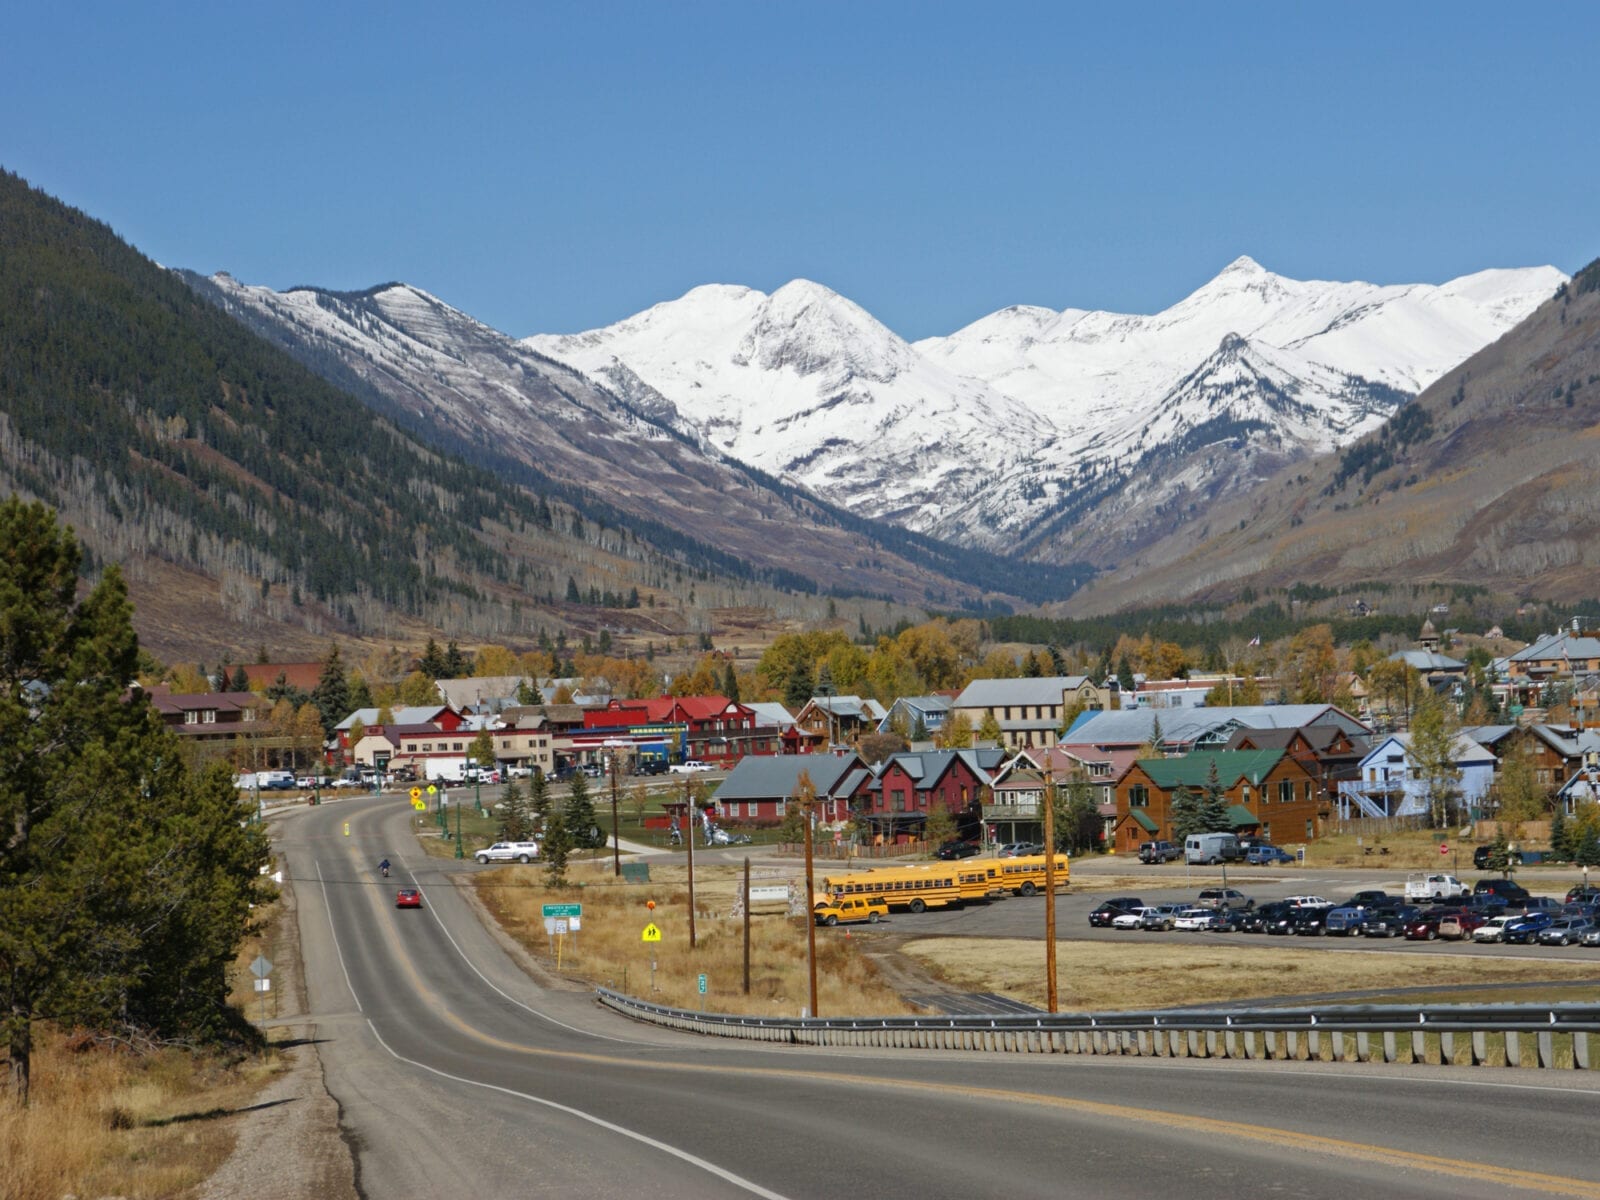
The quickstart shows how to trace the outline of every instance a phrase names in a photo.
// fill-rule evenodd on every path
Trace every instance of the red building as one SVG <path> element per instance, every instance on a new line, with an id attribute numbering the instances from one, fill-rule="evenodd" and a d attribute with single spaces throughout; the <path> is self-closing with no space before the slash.
<path id="1" fill-rule="evenodd" d="M 685 757 L 729 767 L 747 754 L 775 754 L 780 750 L 778 730 L 758 728 L 756 714 L 751 708 L 720 695 L 675 697 L 669 695 L 646 699 L 612 699 L 605 708 L 588 710 L 584 713 L 584 732 L 625 729 L 647 726 L 682 725 L 687 731 Z"/>
<path id="2" fill-rule="evenodd" d="M 981 821 L 981 794 L 1003 762 L 1004 753 L 997 749 L 955 750 L 896 754 L 884 765 L 867 792 L 863 816 L 874 829 L 886 837 L 920 837 L 928 813 L 941 808 L 974 827 Z"/>

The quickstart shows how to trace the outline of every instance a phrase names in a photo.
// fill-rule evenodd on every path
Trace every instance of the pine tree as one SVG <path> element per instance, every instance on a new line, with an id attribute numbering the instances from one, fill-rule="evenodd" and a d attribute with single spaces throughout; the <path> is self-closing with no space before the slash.
<path id="1" fill-rule="evenodd" d="M 430 637 L 416 669 L 430 680 L 436 680 L 447 677 L 447 671 L 444 656 L 434 639 Z"/>
<path id="2" fill-rule="evenodd" d="M 587 777 L 581 772 L 571 779 L 569 794 L 561 810 L 562 815 L 573 846 L 577 848 L 593 848 L 603 845 L 604 841 L 596 822 L 594 805 L 588 789 Z"/>
<path id="3" fill-rule="evenodd" d="M 1201 832 L 1228 832 L 1234 828 L 1229 813 L 1230 806 L 1224 789 L 1220 781 L 1216 758 L 1212 757 L 1201 797 L 1200 812 L 1203 823 Z"/>
<path id="4" fill-rule="evenodd" d="M 547 781 L 543 771 L 536 769 L 530 777 L 528 811 L 531 819 L 537 828 L 542 829 L 547 825 L 551 807 Z"/>
<path id="5" fill-rule="evenodd" d="M 792 711 L 797 712 L 807 704 L 814 694 L 815 683 L 810 664 L 802 659 L 796 661 L 785 685 L 784 703 Z"/>
<path id="6" fill-rule="evenodd" d="M 517 692 L 517 700 L 520 705 L 529 706 L 535 706 L 544 704 L 544 699 L 537 685 L 531 680 L 525 678 L 519 681 Z"/>
<path id="7" fill-rule="evenodd" d="M 201 775 L 190 771 L 175 737 L 144 698 L 121 699 L 140 659 L 125 588 L 114 566 L 80 601 L 76 596 L 81 551 L 47 508 L 13 499 L 0 504 L 0 805 L 0 1035 L 5 1038 L 13 1096 L 25 1106 L 31 1086 L 33 1021 L 44 1015 L 90 1029 L 204 1040 L 233 1028 L 227 997 L 227 966 L 247 928 L 267 845 L 259 828 L 242 826 L 230 772 L 220 765 Z"/>
<path id="8" fill-rule="evenodd" d="M 1202 810 L 1203 793 L 1184 784 L 1175 791 L 1170 805 L 1170 821 L 1173 838 L 1181 840 L 1192 834 L 1207 832 L 1211 829 Z"/>
<path id="9" fill-rule="evenodd" d="M 530 817 L 524 794 L 514 779 L 506 783 L 502 793 L 499 809 L 500 817 L 497 829 L 497 839 L 504 841 L 528 841 L 532 835 Z"/>
<path id="10" fill-rule="evenodd" d="M 311 695 L 311 701 L 316 707 L 320 715 L 325 737 L 331 737 L 336 726 L 348 716 L 352 710 L 348 684 L 340 657 L 339 647 L 335 644 L 323 663 L 318 682 Z"/>
<path id="11" fill-rule="evenodd" d="M 445 678 L 456 679 L 469 677 L 472 673 L 472 662 L 471 657 L 463 652 L 455 639 L 450 639 L 444 661 Z"/>
<path id="12" fill-rule="evenodd" d="M 723 694 L 731 701 L 735 703 L 740 702 L 740 693 L 736 673 L 732 662 L 728 660 L 725 664 L 721 686 Z"/>
<path id="13" fill-rule="evenodd" d="M 1559 861 L 1569 861 L 1574 858 L 1575 848 L 1572 844 L 1565 810 L 1566 802 L 1558 797 L 1555 804 L 1550 823 L 1549 832 L 1550 848 L 1552 857 Z"/>
<path id="14" fill-rule="evenodd" d="M 544 860 L 547 883 L 553 888 L 565 888 L 568 884 L 566 873 L 569 857 L 574 845 L 572 836 L 568 829 L 565 817 L 559 808 L 551 811 L 544 827 L 544 838 L 541 844 L 541 856 Z"/>
<path id="15" fill-rule="evenodd" d="M 245 667 L 242 663 L 234 671 L 228 690 L 236 692 L 248 692 L 250 688 L 250 681 Z"/>

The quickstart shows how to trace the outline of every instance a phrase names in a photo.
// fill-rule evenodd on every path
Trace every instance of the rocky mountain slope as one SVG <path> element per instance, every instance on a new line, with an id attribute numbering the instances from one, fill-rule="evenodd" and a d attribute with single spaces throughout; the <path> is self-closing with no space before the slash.
<path id="1" fill-rule="evenodd" d="M 280 294 L 221 274 L 208 278 L 186 275 L 190 284 L 226 311 L 428 442 L 569 502 L 608 524 L 630 528 L 663 549 L 680 549 L 724 572 L 754 571 L 769 582 L 800 590 L 889 597 L 914 603 L 959 607 L 990 597 L 1048 600 L 1066 595 L 1084 574 L 1043 569 L 945 545 L 892 525 L 873 523 L 741 464 L 718 450 L 680 412 L 637 379 L 615 371 L 605 384 L 517 342 L 415 287 L 391 283 L 353 294 L 301 287 Z M 804 354 L 776 328 L 757 354 L 772 364 Z"/>
<path id="2" fill-rule="evenodd" d="M 1018 307 L 1001 310 L 949 336 L 907 344 L 856 305 L 816 283 L 795 280 L 768 296 L 748 288 L 707 286 L 606 328 L 573 335 L 530 337 L 525 345 L 676 411 L 678 422 L 734 457 L 861 511 L 955 540 L 1049 561 L 1106 558 L 1161 534 L 1175 512 L 1206 507 L 1279 466 L 1345 443 L 1382 423 L 1401 402 L 1520 320 L 1565 279 L 1553 268 L 1485 271 L 1437 286 L 1295 281 L 1241 258 L 1184 300 L 1153 316 Z"/>
<path id="3" fill-rule="evenodd" d="M 1170 530 L 1148 542 L 1070 603 L 1074 611 L 1104 611 L 1153 600 L 1229 598 L 1244 589 L 1307 583 L 1337 587 L 1371 581 L 1453 582 L 1479 584 L 1525 596 L 1573 602 L 1600 596 L 1595 573 L 1600 563 L 1600 262 L 1581 270 L 1519 326 L 1448 371 L 1377 430 L 1330 454 L 1282 469 L 1256 486 L 1199 513 L 1176 515 Z"/>

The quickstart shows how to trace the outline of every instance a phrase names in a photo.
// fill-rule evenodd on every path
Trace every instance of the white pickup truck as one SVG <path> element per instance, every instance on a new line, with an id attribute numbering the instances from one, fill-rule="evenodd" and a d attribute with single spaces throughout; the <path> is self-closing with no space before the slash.
<path id="1" fill-rule="evenodd" d="M 1410 902 L 1439 901 L 1467 896 L 1471 891 L 1470 887 L 1449 874 L 1429 874 L 1415 873 L 1408 876 L 1404 891 L 1405 899 Z"/>

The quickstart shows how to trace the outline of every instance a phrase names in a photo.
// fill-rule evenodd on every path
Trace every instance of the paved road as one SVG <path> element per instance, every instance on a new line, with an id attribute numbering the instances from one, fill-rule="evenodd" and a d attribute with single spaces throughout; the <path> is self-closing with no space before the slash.
<path id="1" fill-rule="evenodd" d="M 411 846 L 405 802 L 386 797 L 299 810 L 274 822 L 298 905 L 308 987 L 327 1080 L 358 1158 L 361 1193 L 376 1200 L 439 1197 L 843 1197 L 1128 1197 L 1175 1194 L 1196 1200 L 1274 1194 L 1327 1197 L 1600 1196 L 1600 1163 L 1593 1153 L 1597 1090 L 1587 1075 L 1318 1065 L 751 1048 L 657 1030 L 597 1009 L 584 991 L 540 988 L 518 969 L 449 879 L 473 865 L 426 859 Z M 393 888 L 415 881 L 428 901 L 423 911 L 395 910 Z M 397 865 L 396 879 L 377 880 L 372 866 L 385 854 Z"/>

